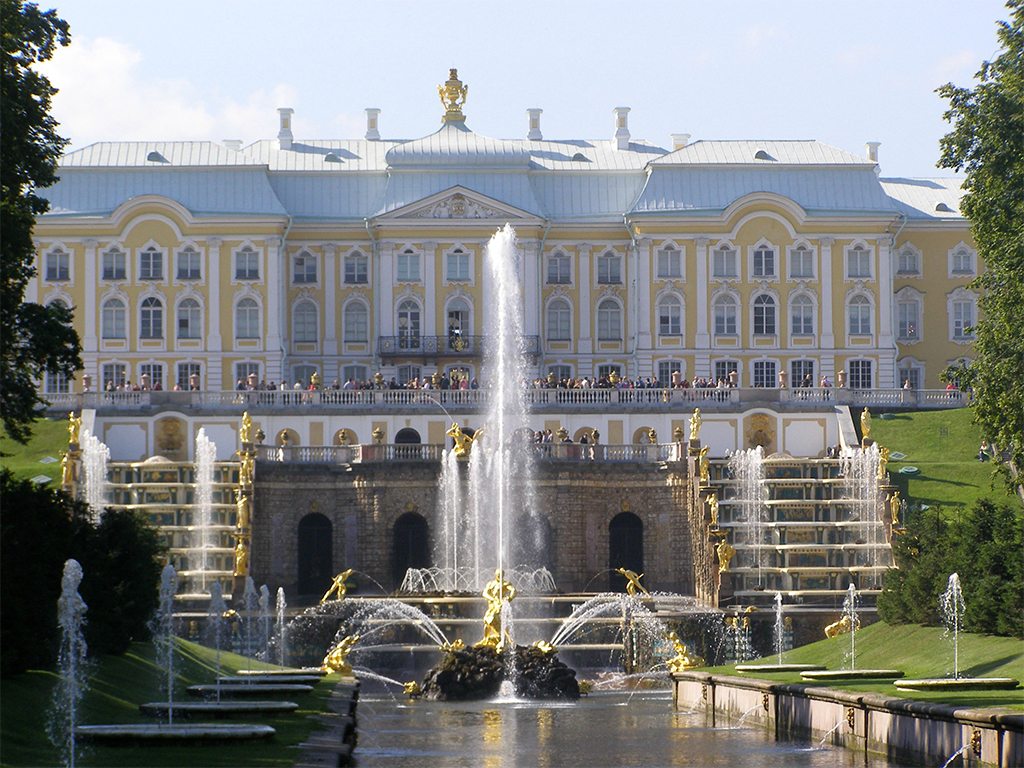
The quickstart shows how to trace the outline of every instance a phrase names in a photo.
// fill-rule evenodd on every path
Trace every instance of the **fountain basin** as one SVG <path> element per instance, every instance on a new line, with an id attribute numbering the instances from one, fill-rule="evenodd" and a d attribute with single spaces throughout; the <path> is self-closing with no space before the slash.
<path id="1" fill-rule="evenodd" d="M 904 672 L 899 670 L 873 669 L 865 669 L 861 670 L 839 670 L 809 671 L 800 673 L 802 679 L 814 681 L 856 681 L 896 679 L 903 677 Z"/>
<path id="2" fill-rule="evenodd" d="M 164 702 L 152 702 L 139 705 L 140 713 L 156 717 L 166 717 L 169 711 L 176 717 L 185 716 L 225 717 L 239 715 L 270 715 L 296 711 L 300 707 L 297 703 L 285 701 L 222 701 L 220 702 L 178 702 L 171 704 Z"/>
<path id="3" fill-rule="evenodd" d="M 250 675 L 245 677 L 235 676 L 229 676 L 219 677 L 217 682 L 223 685 L 247 685 L 260 686 L 284 684 L 291 684 L 314 685 L 321 680 L 321 676 L 299 674 L 281 675 L 263 678 Z"/>
<path id="4" fill-rule="evenodd" d="M 151 743 L 171 741 L 177 742 L 200 741 L 246 740 L 272 737 L 276 732 L 274 728 L 266 725 L 234 724 L 187 724 L 183 725 L 140 724 L 136 725 L 105 725 L 79 726 L 75 731 L 77 736 L 87 740 L 115 742 L 142 742 Z"/>
<path id="5" fill-rule="evenodd" d="M 782 664 L 752 664 L 736 665 L 735 670 L 739 673 L 779 673 L 790 672 L 823 671 L 827 668 L 823 665 L 807 664 L 784 663 Z"/>
<path id="6" fill-rule="evenodd" d="M 1016 689 L 1020 684 L 1018 680 L 1010 678 L 943 678 L 939 679 L 919 679 L 901 680 L 895 683 L 896 688 L 903 690 L 927 690 L 950 691 L 979 690 L 1009 690 Z"/>
<path id="7" fill-rule="evenodd" d="M 329 672 L 319 668 L 297 668 L 293 669 L 261 670 L 238 670 L 237 676 L 257 679 L 261 678 L 276 679 L 276 678 L 294 676 L 325 677 Z"/>
<path id="8" fill-rule="evenodd" d="M 313 685 L 291 684 L 221 685 L 205 684 L 191 686 L 187 689 L 189 694 L 196 697 L 205 696 L 215 696 L 219 693 L 221 697 L 263 696 L 277 694 L 286 695 L 307 695 L 313 691 Z"/>

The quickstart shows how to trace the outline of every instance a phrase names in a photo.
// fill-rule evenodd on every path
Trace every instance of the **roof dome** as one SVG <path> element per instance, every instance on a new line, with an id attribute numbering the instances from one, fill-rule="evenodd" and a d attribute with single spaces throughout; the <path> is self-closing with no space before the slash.
<path id="1" fill-rule="evenodd" d="M 386 155 L 386 162 L 390 168 L 417 168 L 442 167 L 447 168 L 527 168 L 530 164 L 530 154 L 517 142 L 498 140 L 482 136 L 470 131 L 462 121 L 445 122 L 439 131 L 426 137 L 406 142 L 391 148 Z"/>

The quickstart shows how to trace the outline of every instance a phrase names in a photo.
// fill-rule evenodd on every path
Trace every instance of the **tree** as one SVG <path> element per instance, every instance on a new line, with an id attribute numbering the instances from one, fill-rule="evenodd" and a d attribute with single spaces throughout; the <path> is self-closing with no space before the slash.
<path id="1" fill-rule="evenodd" d="M 974 414 L 989 438 L 1010 451 L 1017 478 L 1008 478 L 1011 487 L 1021 488 L 1024 469 L 1024 326 L 1019 317 L 1024 303 L 1024 0 L 1009 0 L 1010 20 L 998 23 L 998 37 L 1003 49 L 993 62 L 984 62 L 976 76 L 979 84 L 972 90 L 945 84 L 937 92 L 950 103 L 944 117 L 954 129 L 942 139 L 939 166 L 965 172 L 964 195 L 961 205 L 986 268 L 973 284 L 984 292 L 980 302 L 981 315 L 975 328 L 975 357 L 970 367 L 970 379 L 975 389 Z"/>
<path id="2" fill-rule="evenodd" d="M 50 59 L 57 45 L 66 46 L 71 42 L 67 24 L 53 10 L 41 12 L 36 5 L 18 0 L 0 0 L 0 58 L 2 62 L 2 97 L 0 101 L 0 183 L 2 190 L 0 229 L 3 234 L 0 243 L 0 417 L 9 435 L 23 444 L 27 440 L 36 407 L 43 402 L 35 385 L 44 373 L 69 375 L 82 368 L 79 338 L 71 326 L 71 312 L 57 304 L 47 307 L 23 301 L 25 287 L 35 273 L 35 250 L 31 236 L 36 217 L 48 211 L 49 203 L 35 192 L 56 182 L 57 162 L 67 141 L 56 133 L 57 123 L 49 114 L 51 98 L 56 91 L 45 77 L 32 70 L 32 65 Z"/>

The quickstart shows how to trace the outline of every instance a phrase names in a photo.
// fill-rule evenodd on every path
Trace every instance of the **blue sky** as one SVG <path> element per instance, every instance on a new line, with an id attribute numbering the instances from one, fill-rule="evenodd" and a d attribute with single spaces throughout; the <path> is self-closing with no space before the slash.
<path id="1" fill-rule="evenodd" d="M 552 0 L 545 2 L 396 2 L 134 0 L 63 0 L 55 8 L 71 25 L 73 43 L 44 68 L 59 89 L 53 111 L 76 148 L 101 140 L 261 139 L 277 136 L 276 106 L 293 106 L 296 139 L 360 138 L 365 130 L 364 107 L 381 108 L 380 127 L 384 138 L 418 138 L 438 129 L 442 112 L 436 91 L 453 65 L 469 88 L 467 123 L 476 132 L 499 138 L 525 138 L 528 107 L 542 107 L 545 138 L 612 138 L 614 106 L 629 106 L 632 137 L 668 147 L 671 133 L 690 133 L 694 139 L 815 139 L 860 154 L 866 141 L 879 141 L 883 176 L 949 176 L 935 167 L 939 139 L 948 129 L 935 88 L 948 81 L 970 87 L 981 62 L 997 54 L 996 21 L 1008 17 L 1001 0 L 904 0 L 845 2 L 620 2 Z"/>

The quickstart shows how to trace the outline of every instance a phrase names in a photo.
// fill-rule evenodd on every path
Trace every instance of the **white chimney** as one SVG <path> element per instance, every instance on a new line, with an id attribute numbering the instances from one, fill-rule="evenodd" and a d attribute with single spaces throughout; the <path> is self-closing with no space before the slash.
<path id="1" fill-rule="evenodd" d="M 242 150 L 242 140 L 238 139 L 226 139 L 221 142 L 224 147 L 231 150 L 238 151 Z"/>
<path id="2" fill-rule="evenodd" d="M 529 117 L 528 127 L 529 125 L 527 140 L 542 140 L 543 136 L 540 127 L 540 116 L 544 110 L 538 108 L 531 108 L 526 110 Z"/>
<path id="3" fill-rule="evenodd" d="M 876 141 L 872 141 L 870 142 L 866 142 L 865 149 L 866 158 L 871 162 L 878 163 L 878 149 L 881 143 Z"/>
<path id="4" fill-rule="evenodd" d="M 375 141 L 380 140 L 380 134 L 378 128 L 378 120 L 381 110 L 376 108 L 368 108 L 364 110 L 367 120 L 367 126 L 365 139 Z"/>
<path id="5" fill-rule="evenodd" d="M 681 133 L 679 134 L 671 134 L 672 146 L 672 151 L 675 151 L 684 148 L 688 145 L 691 135 L 687 133 Z"/>
<path id="6" fill-rule="evenodd" d="M 279 108 L 278 110 L 280 123 L 278 136 L 279 144 L 279 148 L 283 150 L 290 149 L 292 144 L 293 136 L 291 129 L 291 117 L 295 111 L 291 108 Z"/>
<path id="7" fill-rule="evenodd" d="M 628 128 L 628 114 L 631 108 L 625 107 L 619 107 L 612 109 L 615 116 L 615 124 L 616 130 L 614 136 L 617 142 L 617 150 L 627 150 L 629 147 L 629 142 L 630 134 Z"/>

